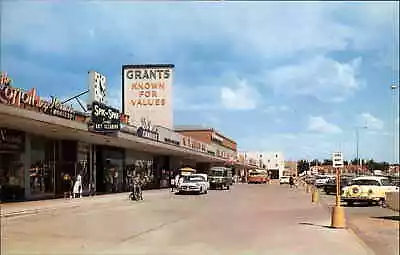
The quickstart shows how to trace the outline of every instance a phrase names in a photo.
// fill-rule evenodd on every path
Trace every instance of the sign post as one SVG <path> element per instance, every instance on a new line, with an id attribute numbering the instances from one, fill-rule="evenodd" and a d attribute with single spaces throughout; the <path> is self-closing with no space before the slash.
<path id="1" fill-rule="evenodd" d="M 331 226 L 331 227 L 336 228 L 344 228 L 346 227 L 345 220 L 344 209 L 341 205 L 341 187 L 340 183 L 341 179 L 341 170 L 343 167 L 343 154 L 340 152 L 336 152 L 332 154 L 332 161 L 333 166 L 336 170 L 336 204 L 332 211 Z"/>

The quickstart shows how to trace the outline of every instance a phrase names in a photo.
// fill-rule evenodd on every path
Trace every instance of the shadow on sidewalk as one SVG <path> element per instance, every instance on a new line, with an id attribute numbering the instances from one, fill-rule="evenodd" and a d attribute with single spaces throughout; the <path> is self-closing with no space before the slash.
<path id="1" fill-rule="evenodd" d="M 398 215 L 395 215 L 391 216 L 386 216 L 372 217 L 370 218 L 377 219 L 391 220 L 394 221 L 400 221 L 400 216 Z"/>
<path id="2" fill-rule="evenodd" d="M 306 225 L 319 227 L 323 228 L 332 229 L 336 229 L 331 227 L 331 226 L 316 224 L 308 222 L 301 222 L 297 224 L 302 225 Z"/>

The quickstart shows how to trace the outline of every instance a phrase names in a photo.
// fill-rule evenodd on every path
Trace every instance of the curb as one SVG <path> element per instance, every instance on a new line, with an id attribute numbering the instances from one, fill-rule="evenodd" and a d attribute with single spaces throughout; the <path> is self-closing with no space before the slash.
<path id="1" fill-rule="evenodd" d="M 345 214 L 346 226 L 344 229 L 346 230 L 356 238 L 358 242 L 363 248 L 367 250 L 367 254 L 372 255 L 376 255 L 376 254 L 371 247 L 368 246 L 366 242 L 362 239 L 361 234 L 362 233 L 356 225 L 352 223 L 352 222 Z M 320 205 L 331 213 L 331 209 L 332 205 L 329 205 L 324 199 L 320 199 Z"/>
<path id="2" fill-rule="evenodd" d="M 111 200 L 121 200 L 125 198 L 128 199 L 129 192 L 122 192 L 124 193 L 110 194 L 100 195 L 93 197 L 84 197 L 80 199 L 75 200 L 60 200 L 55 203 L 61 203 L 57 205 L 51 204 L 53 205 L 34 206 L 32 208 L 8 209 L 0 207 L 0 218 L 9 218 L 26 215 L 35 215 L 44 212 L 53 211 L 61 209 L 66 209 L 79 208 L 85 205 L 88 205 L 88 202 L 99 204 L 103 204 L 108 202 Z M 151 197 L 166 194 L 161 190 L 151 190 L 148 192 L 142 192 L 146 195 Z"/>

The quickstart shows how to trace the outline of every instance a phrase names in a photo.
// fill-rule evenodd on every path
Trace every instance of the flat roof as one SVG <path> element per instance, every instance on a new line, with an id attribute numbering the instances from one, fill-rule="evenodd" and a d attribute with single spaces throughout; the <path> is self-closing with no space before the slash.
<path id="1" fill-rule="evenodd" d="M 176 66 L 173 64 L 134 64 L 132 65 L 123 65 L 123 69 L 128 68 L 173 68 Z"/>
<path id="2" fill-rule="evenodd" d="M 208 131 L 216 133 L 226 139 L 235 144 L 238 144 L 234 140 L 224 135 L 220 132 L 214 129 L 215 128 L 200 126 L 193 125 L 189 125 L 187 126 L 176 126 L 174 127 L 174 131 L 179 132 L 189 132 L 204 131 Z"/>

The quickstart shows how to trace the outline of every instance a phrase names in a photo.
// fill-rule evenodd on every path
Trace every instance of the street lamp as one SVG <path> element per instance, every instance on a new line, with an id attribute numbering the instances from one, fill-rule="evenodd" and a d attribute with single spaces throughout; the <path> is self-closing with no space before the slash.
<path id="1" fill-rule="evenodd" d="M 397 162 L 397 153 L 396 128 L 396 117 L 398 117 L 397 110 L 397 105 L 398 105 L 396 92 L 399 86 L 398 84 L 400 81 L 394 81 L 391 86 L 393 101 L 393 164 L 396 164 Z"/>
<path id="2" fill-rule="evenodd" d="M 359 166 L 360 162 L 359 155 L 359 130 L 362 129 L 366 129 L 368 128 L 365 124 L 364 126 L 360 126 L 356 127 L 356 157 L 357 162 L 356 163 L 356 174 L 358 177 L 359 173 Z"/>

